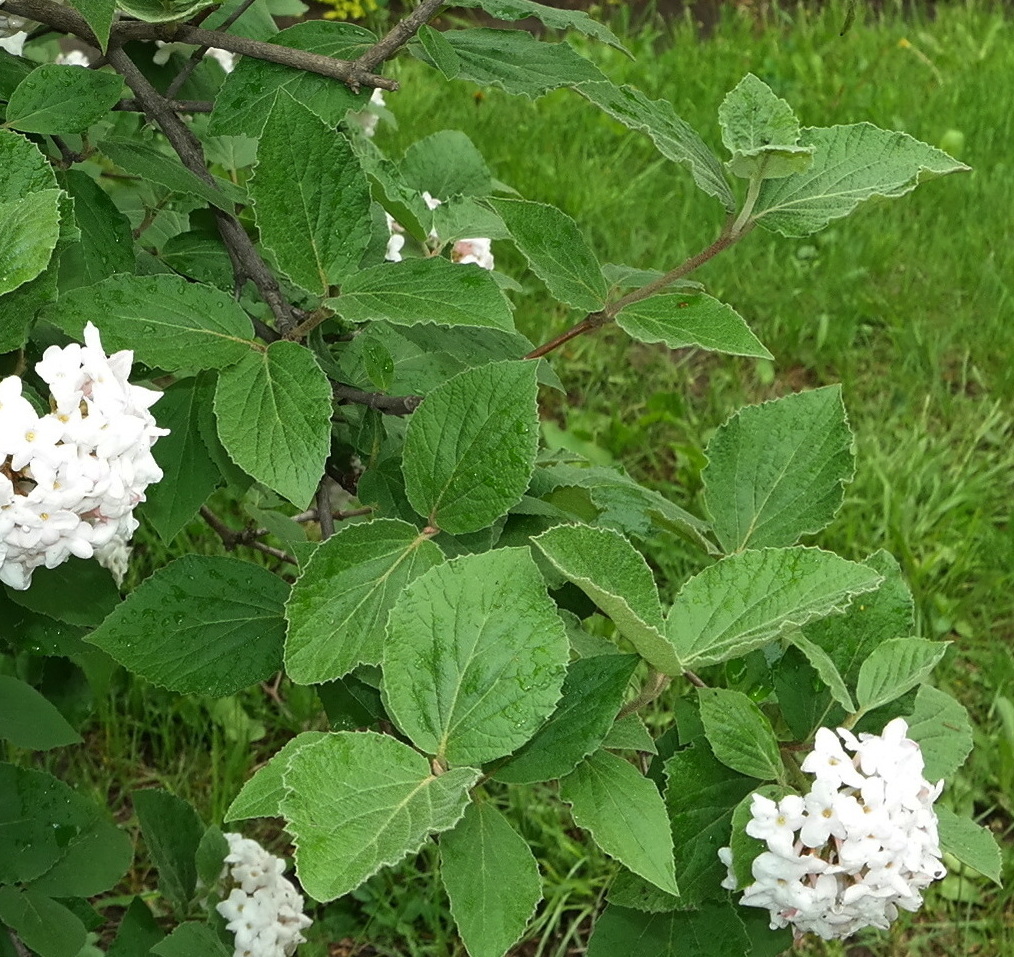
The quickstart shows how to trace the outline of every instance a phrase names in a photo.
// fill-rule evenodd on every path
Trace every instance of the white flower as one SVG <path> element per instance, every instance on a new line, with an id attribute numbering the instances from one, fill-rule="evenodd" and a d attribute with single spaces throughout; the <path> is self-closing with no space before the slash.
<path id="1" fill-rule="evenodd" d="M 77 50 L 73 50 L 67 53 L 60 53 L 53 62 L 57 64 L 87 67 L 90 65 L 90 58 L 83 52 Z"/>
<path id="2" fill-rule="evenodd" d="M 754 793 L 746 833 L 765 842 L 767 847 L 751 865 L 754 882 L 744 889 L 740 904 L 768 909 L 772 929 L 792 925 L 797 937 L 810 931 L 826 939 L 844 938 L 867 926 L 887 928 L 901 909 L 914 911 L 922 904 L 921 890 L 945 875 L 932 805 L 942 788 L 942 781 L 934 786 L 922 778 L 923 760 L 918 744 L 907 737 L 907 725 L 902 718 L 889 722 L 882 735 L 862 734 L 857 738 L 845 729 L 817 731 L 814 751 L 803 760 L 801 768 L 817 777 L 806 796 L 789 795 L 776 802 Z M 718 855 L 729 871 L 722 886 L 735 890 L 731 848 L 721 848 Z"/>
<path id="3" fill-rule="evenodd" d="M 494 260 L 491 250 L 491 240 L 487 238 L 469 238 L 457 240 L 452 248 L 451 257 L 452 261 L 459 264 L 475 264 L 484 269 L 491 271 L 494 267 Z"/>

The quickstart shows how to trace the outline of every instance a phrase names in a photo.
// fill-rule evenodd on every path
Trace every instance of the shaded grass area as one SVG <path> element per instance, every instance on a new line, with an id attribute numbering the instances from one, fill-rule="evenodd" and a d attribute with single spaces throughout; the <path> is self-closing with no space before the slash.
<path id="1" fill-rule="evenodd" d="M 868 120 L 956 150 L 975 171 L 934 182 L 899 200 L 868 203 L 851 217 L 806 240 L 788 240 L 759 231 L 693 276 L 741 312 L 776 358 L 762 363 L 633 344 L 615 327 L 569 342 L 555 361 L 568 396 L 545 392 L 547 431 L 624 466 L 680 503 L 700 513 L 700 475 L 708 436 L 737 406 L 840 380 L 857 438 L 858 474 L 837 521 L 816 541 L 856 559 L 884 546 L 900 559 L 915 592 L 922 634 L 955 642 L 940 681 L 964 701 L 977 721 L 977 746 L 969 765 L 947 789 L 945 800 L 994 827 L 1003 844 L 1014 814 L 1014 545 L 1009 514 L 1014 495 L 1014 330 L 1010 217 L 1014 202 L 1008 146 L 1014 135 L 1009 89 L 1014 70 L 1013 24 L 987 5 L 938 5 L 935 20 L 860 18 L 843 38 L 844 3 L 816 15 L 793 9 L 772 14 L 765 25 L 732 11 L 703 42 L 689 22 L 642 32 L 630 40 L 636 63 L 609 49 L 580 45 L 612 77 L 674 102 L 678 112 L 720 150 L 716 110 L 724 94 L 749 70 L 759 74 L 812 125 Z M 530 198 L 556 204 L 576 218 L 603 260 L 656 269 L 670 267 L 710 243 L 722 223 L 719 205 L 695 190 L 688 172 L 659 158 L 646 138 L 628 132 L 574 94 L 562 90 L 533 103 L 462 83 L 429 83 L 425 66 L 398 62 L 402 91 L 387 98 L 400 129 L 381 128 L 377 143 L 392 152 L 439 128 L 461 128 L 479 145 L 497 177 Z M 293 734 L 319 721 L 314 695 L 294 687 L 255 689 L 221 702 L 177 696 L 113 673 L 107 696 L 97 696 L 88 749 L 48 760 L 100 760 L 53 771 L 77 779 L 127 821 L 131 788 L 160 784 L 194 803 L 207 820 L 218 821 L 252 768 Z M 432 850 L 368 882 L 347 901 L 320 908 L 305 955 L 399 954 L 444 957 L 460 954 Z M 610 876 L 610 864 L 572 823 L 550 786 L 494 794 L 542 861 L 546 900 L 518 957 L 560 957 L 581 952 Z M 1014 916 L 1009 895 L 956 873 L 930 894 L 926 909 L 890 936 L 870 935 L 859 950 L 814 944 L 807 954 L 1014 954 Z M 523 281 L 517 323 L 534 342 L 543 342 L 581 318 L 552 303 L 507 244 L 496 246 L 498 266 Z M 652 549 L 664 592 L 671 594 L 700 558 L 670 541 Z M 197 524 L 174 544 L 199 553 L 222 554 L 222 545 Z M 243 829 L 282 853 L 284 840 L 271 822 Z M 170 553 L 149 535 L 138 567 L 162 565 Z M 153 873 L 131 874 L 132 888 L 154 887 Z M 228 518 L 229 501 L 212 504 Z"/>

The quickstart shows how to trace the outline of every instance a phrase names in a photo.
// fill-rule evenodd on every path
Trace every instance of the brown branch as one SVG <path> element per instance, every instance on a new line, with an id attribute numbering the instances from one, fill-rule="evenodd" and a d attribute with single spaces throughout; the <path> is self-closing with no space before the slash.
<path id="1" fill-rule="evenodd" d="M 363 405 L 386 414 L 395 415 L 406 415 L 412 413 L 421 403 L 424 397 L 415 395 L 403 396 L 391 396 L 377 392 L 368 392 L 340 383 L 332 383 L 332 392 L 337 402 Z"/>
<path id="2" fill-rule="evenodd" d="M 172 111 L 178 114 L 210 113 L 214 105 L 212 101 L 192 100 L 176 100 L 169 98 L 166 103 Z M 120 101 L 112 107 L 114 111 L 138 112 L 146 112 L 137 98 L 128 98 Z"/>
<path id="3" fill-rule="evenodd" d="M 448 0 L 424 0 L 411 14 L 401 20 L 376 44 L 371 47 L 355 61 L 355 66 L 364 71 L 373 70 L 389 58 L 415 35 L 419 29 L 431 19 Z"/>
<path id="4" fill-rule="evenodd" d="M 374 73 L 360 65 L 358 61 L 343 60 L 232 34 L 222 33 L 179 23 L 152 24 L 134 21 L 118 21 L 111 26 L 109 49 L 132 40 L 158 40 L 216 47 L 235 53 L 260 59 L 336 79 L 357 90 L 362 86 L 375 87 L 393 91 L 398 89 L 397 82 Z M 4 12 L 46 24 L 62 32 L 72 34 L 98 48 L 98 40 L 84 18 L 71 8 L 62 6 L 53 0 L 5 0 Z"/>
<path id="5" fill-rule="evenodd" d="M 255 529 L 233 530 L 206 506 L 201 506 L 200 515 L 219 537 L 227 551 L 232 551 L 241 546 L 253 548 L 280 560 L 295 565 L 299 564 L 296 559 L 283 550 L 269 546 L 258 540 L 257 536 L 265 534 L 266 530 Z"/>
<path id="6" fill-rule="evenodd" d="M 593 321 L 593 317 L 589 316 L 565 332 L 533 350 L 522 358 L 527 359 L 533 359 L 540 358 L 571 340 L 598 327 L 603 323 Z"/>
<path id="7" fill-rule="evenodd" d="M 201 45 L 190 57 L 166 90 L 165 95 L 167 99 L 173 99 L 211 47 L 207 45 Z M 248 10 L 255 0 L 243 0 L 216 29 L 220 32 L 224 33 Z"/>
<path id="8" fill-rule="evenodd" d="M 319 483 L 316 494 L 316 503 L 321 540 L 325 541 L 334 534 L 334 519 L 330 504 L 330 497 L 329 478 L 325 475 Z"/>
<path id="9" fill-rule="evenodd" d="M 206 162 L 200 142 L 122 49 L 110 49 L 108 55 L 110 64 L 123 76 L 150 120 L 159 126 L 185 166 L 207 183 L 217 189 L 214 178 L 207 169 Z M 275 318 L 282 333 L 297 323 L 292 307 L 282 296 L 277 280 L 264 262 L 244 228 L 234 216 L 216 208 L 214 211 L 219 231 L 231 259 L 238 289 L 249 279 L 253 281 Z M 49 2 L 49 0 L 32 0 L 32 2 Z"/>

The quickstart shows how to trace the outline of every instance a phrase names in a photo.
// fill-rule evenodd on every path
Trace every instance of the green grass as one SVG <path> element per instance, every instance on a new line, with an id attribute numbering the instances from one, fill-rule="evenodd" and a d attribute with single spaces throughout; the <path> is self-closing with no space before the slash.
<path id="1" fill-rule="evenodd" d="M 1009 151 L 1014 128 L 1008 93 L 1014 70 L 1013 22 L 985 4 L 939 4 L 933 21 L 862 15 L 843 38 L 844 3 L 819 14 L 793 9 L 771 13 L 765 25 L 733 12 L 702 42 L 688 21 L 643 31 L 630 39 L 636 63 L 607 48 L 579 44 L 613 78 L 670 100 L 719 149 L 716 110 L 724 95 L 748 69 L 762 77 L 812 125 L 868 120 L 939 144 L 952 129 L 965 137 L 961 157 L 974 171 L 926 184 L 903 199 L 873 203 L 808 240 L 788 240 L 759 231 L 693 276 L 740 311 L 776 357 L 771 364 L 633 344 L 615 327 L 571 341 L 555 358 L 569 394 L 546 394 L 546 418 L 686 506 L 699 512 L 703 449 L 712 430 L 741 404 L 840 380 L 857 440 L 858 472 L 839 517 L 816 541 L 853 558 L 886 547 L 901 561 L 915 592 L 922 634 L 955 642 L 940 682 L 966 702 L 977 723 L 977 748 L 943 800 L 978 817 L 1008 841 L 1014 812 L 1014 539 L 1009 519 L 1014 493 L 1014 327 L 1011 291 L 1014 264 L 1009 225 L 1014 199 Z M 718 204 L 695 191 L 688 173 L 660 158 L 645 138 L 627 132 L 575 95 L 561 90 L 534 103 L 463 83 L 435 81 L 417 61 L 397 62 L 402 91 L 387 98 L 400 128 L 380 130 L 377 143 L 394 153 L 423 134 L 450 127 L 469 133 L 497 176 L 531 199 L 554 203 L 576 218 L 603 261 L 658 268 L 672 266 L 712 241 L 722 221 Z M 283 684 L 274 698 L 255 688 L 225 703 L 180 697 L 113 673 L 97 693 L 87 747 L 52 756 L 53 770 L 110 803 L 119 820 L 128 820 L 130 789 L 159 783 L 195 804 L 206 820 L 218 820 L 253 767 L 314 720 L 315 702 L 303 690 Z M 495 793 L 542 861 L 547 896 L 520 956 L 551 957 L 580 953 L 610 874 L 607 860 L 576 830 L 549 787 Z M 429 851 L 376 877 L 345 902 L 319 909 L 306 957 L 325 957 L 330 943 L 349 937 L 369 942 L 384 954 L 450 957 L 461 953 Z M 1009 893 L 960 874 L 929 894 L 926 908 L 889 935 L 869 935 L 863 951 L 813 944 L 806 954 L 1014 955 L 1014 910 Z M 519 327 L 542 343 L 580 318 L 551 303 L 508 246 L 495 248 L 499 267 L 523 280 L 527 294 L 517 297 Z M 222 546 L 196 523 L 168 551 L 151 535 L 143 536 L 133 576 L 162 564 L 177 547 L 218 554 Z M 670 595 L 699 558 L 669 542 L 651 554 Z M 279 833 L 269 824 L 251 833 L 278 849 Z M 132 874 L 133 889 L 153 886 L 153 874 Z M 1014 855 L 1008 854 L 1004 874 L 1014 878 Z"/>

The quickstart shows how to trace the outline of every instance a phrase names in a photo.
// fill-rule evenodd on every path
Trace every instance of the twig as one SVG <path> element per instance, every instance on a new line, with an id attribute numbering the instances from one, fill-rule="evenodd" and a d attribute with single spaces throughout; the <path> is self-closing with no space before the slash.
<path id="1" fill-rule="evenodd" d="M 257 536 L 266 533 L 266 530 L 252 529 L 246 529 L 239 531 L 233 530 L 206 506 L 201 506 L 200 515 L 219 537 L 227 551 L 232 551 L 241 546 L 249 547 L 291 564 L 298 565 L 297 560 L 285 551 L 267 545 L 257 540 Z"/>
<path id="2" fill-rule="evenodd" d="M 325 541 L 334 534 L 334 521 L 330 503 L 330 490 L 329 485 L 330 479 L 325 475 L 319 482 L 316 494 L 316 501 L 321 540 Z"/>
<path id="3" fill-rule="evenodd" d="M 332 391 L 335 398 L 339 402 L 363 405 L 386 414 L 397 415 L 407 415 L 414 411 L 421 403 L 424 397 L 415 395 L 403 396 L 391 396 L 377 392 L 368 392 L 340 383 L 332 383 Z"/>
<path id="4" fill-rule="evenodd" d="M 601 323 L 593 322 L 591 315 L 565 332 L 528 353 L 523 359 L 534 359 L 542 357 L 560 346 L 584 333 L 597 328 Z"/>
<path id="5" fill-rule="evenodd" d="M 671 676 L 663 674 L 652 668 L 641 691 L 637 696 L 621 708 L 617 716 L 617 720 L 637 711 L 659 697 L 672 680 Z"/>
<path id="6" fill-rule="evenodd" d="M 355 61 L 337 59 L 280 45 L 178 23 L 153 24 L 134 21 L 118 21 L 111 26 L 109 50 L 131 40 L 158 40 L 193 44 L 199 46 L 213 46 L 235 53 L 288 66 L 341 81 L 357 91 L 362 86 L 377 87 L 392 91 L 399 89 L 396 81 L 373 73 Z M 62 6 L 53 0 L 6 0 L 4 7 L 5 14 L 12 14 L 43 23 L 63 32 L 73 34 L 93 46 L 99 47 L 98 40 L 84 18 L 71 8 Z"/>
<path id="7" fill-rule="evenodd" d="M 62 159 L 60 165 L 62 169 L 67 169 L 77 163 L 83 162 L 87 157 L 85 154 L 71 150 L 67 143 L 59 136 L 55 135 L 51 135 L 52 141 L 60 151 Z"/>
<path id="8" fill-rule="evenodd" d="M 211 47 L 203 44 L 193 53 L 166 90 L 165 95 L 167 99 L 172 99 L 177 93 L 196 68 Z M 215 29 L 224 33 L 248 10 L 255 0 L 245 0 Z"/>
<path id="9" fill-rule="evenodd" d="M 687 670 L 683 672 L 683 677 L 687 679 L 693 686 L 704 689 L 708 687 L 706 683 L 694 672 Z"/>
<path id="10" fill-rule="evenodd" d="M 173 112 L 186 114 L 203 113 L 210 113 L 214 106 L 213 101 L 193 100 L 175 100 L 169 97 L 166 104 Z M 138 112 L 145 112 L 144 108 L 136 98 L 129 98 L 120 101 L 112 107 L 114 111 Z"/>
<path id="11" fill-rule="evenodd" d="M 332 510 L 331 515 L 334 520 L 343 521 L 355 517 L 363 516 L 371 514 L 374 510 L 371 506 L 364 507 L 347 511 L 336 510 Z M 301 524 L 306 522 L 317 521 L 318 512 L 316 508 L 312 508 L 291 517 L 291 521 Z"/>
<path id="12" fill-rule="evenodd" d="M 8 927 L 6 929 L 9 939 L 17 957 L 32 957 L 31 952 L 25 946 L 12 928 Z"/>
<path id="13" fill-rule="evenodd" d="M 371 47 L 355 61 L 355 66 L 364 71 L 373 70 L 393 55 L 397 50 L 411 39 L 421 27 L 431 19 L 448 0 L 425 0 L 408 16 L 399 21 L 379 42 Z"/>
<path id="14" fill-rule="evenodd" d="M 202 147 L 199 141 L 123 50 L 110 48 L 108 55 L 110 64 L 123 76 L 151 121 L 157 124 L 177 153 L 184 165 L 212 187 L 217 188 L 214 178 L 207 169 Z M 248 279 L 252 280 L 275 318 L 282 333 L 297 323 L 292 307 L 282 296 L 277 280 L 264 262 L 244 228 L 234 216 L 216 208 L 214 212 L 220 233 L 231 259 L 238 289 Z M 49 0 L 31 0 L 31 2 L 49 2 Z"/>

